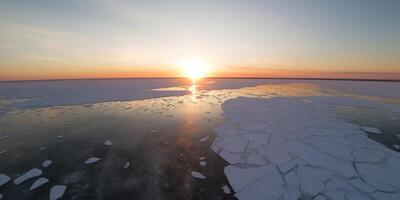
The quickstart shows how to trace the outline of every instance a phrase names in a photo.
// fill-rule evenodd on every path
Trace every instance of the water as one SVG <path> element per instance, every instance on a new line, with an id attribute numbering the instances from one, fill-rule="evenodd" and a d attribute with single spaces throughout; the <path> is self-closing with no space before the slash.
<path id="1" fill-rule="evenodd" d="M 4 173 L 14 178 L 32 168 L 37 167 L 45 160 L 52 160 L 53 164 L 44 170 L 43 177 L 50 179 L 50 183 L 34 191 L 27 190 L 34 180 L 30 180 L 19 186 L 8 184 L 0 188 L 0 193 L 11 199 L 47 199 L 50 187 L 56 184 L 67 185 L 66 199 L 125 199 L 129 198 L 144 199 L 236 199 L 232 194 L 225 194 L 222 189 L 223 185 L 229 185 L 222 171 L 228 164 L 210 149 L 214 136 L 212 128 L 224 121 L 221 105 L 224 101 L 241 96 L 262 98 L 312 96 L 325 96 L 346 95 L 353 98 L 367 99 L 379 104 L 387 104 L 400 105 L 399 99 L 338 91 L 337 87 L 328 87 L 320 82 L 275 80 L 203 80 L 195 86 L 185 80 L 163 79 L 161 80 L 125 80 L 79 81 L 45 82 L 0 84 L 0 93 L 3 103 L 1 108 L 3 115 L 0 120 L 0 173 Z M 399 141 L 396 137 L 400 117 L 398 113 L 380 108 L 364 111 L 362 107 L 338 107 L 338 114 L 344 119 L 356 124 L 380 127 L 384 134 L 374 139 L 385 144 L 390 148 Z M 207 176 L 204 180 L 196 179 L 191 176 L 191 171 L 197 171 Z M 102 158 L 98 163 L 87 165 L 83 163 L 90 157 Z M 199 165 L 200 157 L 205 157 L 206 167 Z M 103 145 L 106 140 L 112 140 L 112 146 Z M 208 140 L 204 142 L 199 141 L 208 136 Z M 131 163 L 128 168 L 124 168 L 127 162 Z M 133 90 L 128 84 L 133 84 Z M 39 87 L 45 87 L 41 92 Z M 385 118 L 390 117 L 391 121 Z"/>

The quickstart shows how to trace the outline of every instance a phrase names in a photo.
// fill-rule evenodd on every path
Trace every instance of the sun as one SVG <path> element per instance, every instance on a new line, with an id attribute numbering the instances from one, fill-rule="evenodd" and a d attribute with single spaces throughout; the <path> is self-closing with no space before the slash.
<path id="1" fill-rule="evenodd" d="M 209 65 L 205 62 L 201 60 L 197 59 L 190 59 L 184 61 L 180 64 L 183 70 L 183 73 L 185 77 L 189 78 L 193 81 L 195 81 L 203 77 L 205 77 L 209 68 Z"/>

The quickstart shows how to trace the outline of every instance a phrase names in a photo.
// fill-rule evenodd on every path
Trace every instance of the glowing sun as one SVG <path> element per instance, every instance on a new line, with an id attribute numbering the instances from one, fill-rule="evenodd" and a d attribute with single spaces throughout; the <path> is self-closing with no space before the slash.
<path id="1" fill-rule="evenodd" d="M 189 78 L 193 81 L 195 81 L 203 77 L 205 77 L 209 68 L 209 65 L 205 62 L 201 60 L 195 59 L 191 59 L 189 60 L 184 61 L 180 64 L 182 68 L 184 76 Z"/>

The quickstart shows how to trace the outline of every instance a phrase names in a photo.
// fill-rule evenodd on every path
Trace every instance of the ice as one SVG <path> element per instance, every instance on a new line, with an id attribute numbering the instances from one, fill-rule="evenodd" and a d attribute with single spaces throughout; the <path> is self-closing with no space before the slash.
<path id="1" fill-rule="evenodd" d="M 330 179 L 331 173 L 327 171 L 315 168 L 306 167 L 304 166 L 300 166 L 298 170 L 297 175 L 299 179 L 300 185 L 301 190 L 305 193 L 309 195 L 313 196 L 321 192 L 325 189 L 324 182 Z"/>
<path id="2" fill-rule="evenodd" d="M 0 174 L 0 186 L 4 185 L 5 184 L 10 181 L 11 178 L 8 176 L 4 174 Z"/>
<path id="3" fill-rule="evenodd" d="M 284 191 L 284 183 L 282 178 L 277 168 L 272 165 L 266 167 L 264 172 L 260 178 L 258 178 L 250 185 L 239 191 L 235 196 L 242 200 L 267 199 L 270 200 L 279 200 Z"/>
<path id="4" fill-rule="evenodd" d="M 151 133 L 157 133 L 159 131 L 157 130 L 152 129 L 148 131 Z"/>
<path id="5" fill-rule="evenodd" d="M 229 163 L 231 164 L 240 163 L 244 163 L 244 160 L 242 158 L 242 154 L 237 153 L 233 153 L 223 150 L 219 153 L 220 156 Z"/>
<path id="6" fill-rule="evenodd" d="M 199 160 L 205 160 L 207 158 L 205 157 L 200 157 Z"/>
<path id="7" fill-rule="evenodd" d="M 206 161 L 200 161 L 200 165 L 204 167 L 208 164 L 207 163 Z"/>
<path id="8" fill-rule="evenodd" d="M 327 200 L 327 198 L 325 196 L 319 195 L 314 198 L 312 199 L 315 200 Z"/>
<path id="9" fill-rule="evenodd" d="M 45 160 L 42 164 L 42 166 L 46 168 L 52 164 L 52 161 L 50 160 Z"/>
<path id="10" fill-rule="evenodd" d="M 53 186 L 50 190 L 50 200 L 56 200 L 62 198 L 67 187 L 68 186 L 62 185 L 57 185 Z"/>
<path id="11" fill-rule="evenodd" d="M 50 181 L 46 178 L 40 177 L 42 178 L 37 179 L 32 185 L 29 189 L 29 190 L 33 190 L 49 182 Z"/>
<path id="12" fill-rule="evenodd" d="M 301 195 L 301 194 L 298 188 L 292 187 L 291 187 L 287 189 L 283 195 L 283 200 L 296 200 L 300 199 Z"/>
<path id="13" fill-rule="evenodd" d="M 130 166 L 130 162 L 126 162 L 124 166 L 125 169 L 129 167 Z"/>
<path id="14" fill-rule="evenodd" d="M 290 160 L 293 159 L 289 154 L 288 152 L 281 148 L 275 145 L 270 144 L 272 145 L 267 145 L 262 148 L 259 150 L 260 154 L 264 155 L 268 160 L 269 161 L 275 164 L 281 164 Z"/>
<path id="15" fill-rule="evenodd" d="M 222 188 L 225 194 L 230 194 L 231 193 L 230 189 L 227 185 L 223 185 L 223 187 Z"/>
<path id="16" fill-rule="evenodd" d="M 105 145 L 110 146 L 113 144 L 111 140 L 108 140 L 104 142 Z"/>
<path id="17" fill-rule="evenodd" d="M 266 162 L 260 155 L 256 154 L 250 154 L 247 158 L 247 163 L 252 164 L 262 165 L 266 164 Z"/>
<path id="18" fill-rule="evenodd" d="M 209 136 L 207 136 L 202 138 L 201 137 L 200 142 L 206 142 L 208 140 Z"/>
<path id="19" fill-rule="evenodd" d="M 349 163 L 344 162 L 336 159 L 332 157 L 302 143 L 298 142 L 293 142 L 295 143 L 288 143 L 287 145 L 287 149 L 292 153 L 296 155 L 303 160 L 314 165 L 328 169 L 336 172 L 343 175 L 344 176 L 351 177 L 356 176 L 356 173 L 352 165 Z"/>
<path id="20" fill-rule="evenodd" d="M 369 133 L 377 134 L 381 134 L 381 132 L 378 128 L 365 126 L 362 126 L 361 128 L 364 132 Z"/>
<path id="21" fill-rule="evenodd" d="M 206 179 L 206 177 L 202 174 L 196 171 L 192 171 L 192 173 L 191 171 L 192 177 L 200 179 Z"/>
<path id="22" fill-rule="evenodd" d="M 248 185 L 255 181 L 263 175 L 269 170 L 274 167 L 272 165 L 257 167 L 241 168 L 230 165 L 230 166 L 225 167 L 224 172 L 231 185 L 235 192 L 239 191 Z"/>
<path id="23" fill-rule="evenodd" d="M 27 99 L 29 100 L 17 104 L 22 107 L 38 107 L 51 106 L 74 105 L 78 105 L 101 102 L 120 101 L 143 99 L 167 96 L 174 96 L 186 94 L 188 91 L 156 91 L 151 89 L 177 86 L 177 80 L 157 79 L 151 79 L 147 80 L 141 79 L 117 79 L 113 80 L 71 80 L 49 81 L 38 81 L 10 82 L 0 84 L 0 96 L 6 99 Z"/>
<path id="24" fill-rule="evenodd" d="M 91 164 L 99 161 L 101 159 L 97 157 L 93 157 L 89 158 L 89 159 L 85 161 L 85 164 Z"/>
<path id="25" fill-rule="evenodd" d="M 359 178 L 354 179 L 350 180 L 350 183 L 354 186 L 363 191 L 368 192 L 370 193 L 375 191 L 375 189 L 367 184 L 362 180 Z"/>
<path id="26" fill-rule="evenodd" d="M 400 175 L 398 171 L 400 167 L 400 155 L 396 152 L 388 149 L 379 143 L 368 138 L 366 134 L 360 134 L 360 126 L 346 122 L 336 114 L 337 105 L 346 106 L 373 106 L 376 102 L 337 96 L 333 97 L 326 96 L 322 97 L 307 97 L 307 101 L 301 101 L 302 98 L 288 97 L 279 97 L 267 99 L 241 97 L 226 101 L 223 105 L 223 110 L 226 121 L 215 129 L 217 135 L 211 148 L 231 164 L 223 170 L 228 180 L 239 199 L 297 199 L 303 196 L 312 199 L 367 199 L 372 196 L 380 196 L 375 199 L 395 199 L 400 193 Z M 265 180 L 266 173 L 278 167 L 280 171 L 270 178 Z M 376 128 L 365 128 L 361 130 L 373 133 L 379 133 Z M 272 191 L 268 192 L 269 188 L 276 188 Z"/>
<path id="27" fill-rule="evenodd" d="M 374 163 L 383 161 L 386 158 L 383 152 L 378 151 L 374 150 L 366 149 L 358 149 L 353 152 L 354 157 L 356 162 L 365 162 Z"/>
<path id="28" fill-rule="evenodd" d="M 221 142 L 220 146 L 225 150 L 233 153 L 244 152 L 245 150 L 246 144 L 247 146 L 247 141 L 244 140 L 237 136 L 228 136 L 224 139 L 225 140 Z"/>
<path id="29" fill-rule="evenodd" d="M 354 192 L 350 192 L 352 193 L 346 193 L 346 200 L 369 200 L 371 199 L 367 196 L 363 194 Z M 387 200 L 386 198 L 385 200 Z"/>
<path id="30" fill-rule="evenodd" d="M 14 182 L 17 186 L 18 185 L 27 180 L 38 176 L 42 175 L 42 170 L 35 168 L 32 169 L 15 179 Z"/>
<path id="31" fill-rule="evenodd" d="M 380 192 L 376 192 L 371 194 L 375 199 L 380 200 L 399 200 L 400 198 L 400 193 L 392 193 Z"/>

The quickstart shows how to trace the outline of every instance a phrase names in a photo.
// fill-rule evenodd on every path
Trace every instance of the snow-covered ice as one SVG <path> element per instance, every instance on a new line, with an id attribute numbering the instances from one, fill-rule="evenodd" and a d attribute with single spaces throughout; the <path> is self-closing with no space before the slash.
<path id="1" fill-rule="evenodd" d="M 34 168 L 32 169 L 15 179 L 14 182 L 17 186 L 18 185 L 27 180 L 38 176 L 42 175 L 42 170 L 40 169 Z"/>
<path id="2" fill-rule="evenodd" d="M 208 164 L 207 163 L 206 161 L 200 161 L 200 165 L 204 167 Z"/>
<path id="3" fill-rule="evenodd" d="M 369 133 L 377 134 L 381 134 L 381 132 L 378 128 L 365 126 L 362 126 L 361 128 L 364 132 Z"/>
<path id="4" fill-rule="evenodd" d="M 205 178 L 207 177 L 202 174 L 196 171 L 192 171 L 192 173 L 191 171 L 192 177 L 200 179 L 207 179 Z"/>
<path id="5" fill-rule="evenodd" d="M 52 161 L 50 160 L 45 160 L 42 164 L 42 166 L 46 168 L 52 164 Z"/>
<path id="6" fill-rule="evenodd" d="M 207 136 L 202 138 L 201 137 L 200 142 L 206 142 L 208 140 L 209 136 Z"/>
<path id="7" fill-rule="evenodd" d="M 29 189 L 29 190 L 33 190 L 49 182 L 50 181 L 46 178 L 40 177 L 42 178 L 37 179 L 32 185 Z"/>
<path id="8" fill-rule="evenodd" d="M 227 194 L 231 193 L 230 189 L 227 185 L 223 185 L 222 190 L 223 188 L 224 193 Z"/>
<path id="9" fill-rule="evenodd" d="M 241 200 L 246 199 L 297 199 L 301 197 L 312 199 L 394 199 L 400 196 L 400 154 L 387 148 L 383 145 L 368 138 L 363 132 L 382 134 L 379 129 L 372 127 L 361 127 L 357 125 L 348 123 L 338 116 L 336 110 L 337 105 L 343 106 L 370 105 L 370 101 L 337 96 L 312 96 L 308 97 L 293 97 L 255 98 L 241 97 L 226 101 L 223 105 L 225 122 L 214 129 L 217 136 L 214 140 L 211 148 L 223 158 L 231 164 L 223 170 L 237 197 Z"/>
<path id="10" fill-rule="evenodd" d="M 50 190 L 50 196 L 49 194 L 50 200 L 56 200 L 62 198 L 67 187 L 64 185 L 57 185 L 53 186 Z"/>
<path id="11" fill-rule="evenodd" d="M 0 186 L 1 186 L 7 183 L 11 178 L 8 176 L 4 174 L 0 174 Z"/>
<path id="12" fill-rule="evenodd" d="M 90 164 L 98 162 L 100 159 L 101 158 L 96 157 L 92 157 L 90 158 L 84 162 L 86 163 L 84 164 Z"/>

